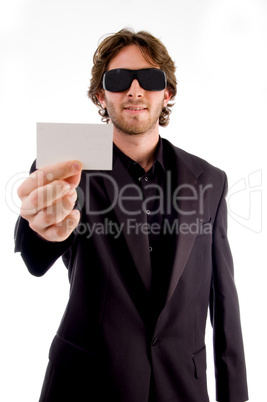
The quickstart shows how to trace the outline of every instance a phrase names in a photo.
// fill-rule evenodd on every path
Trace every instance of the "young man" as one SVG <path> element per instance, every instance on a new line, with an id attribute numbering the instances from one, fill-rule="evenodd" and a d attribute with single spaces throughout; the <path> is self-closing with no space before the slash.
<path id="1" fill-rule="evenodd" d="M 214 333 L 214 347 L 217 393 L 217 400 L 223 402 L 244 402 L 247 398 L 246 374 L 237 295 L 233 275 L 233 265 L 226 232 L 226 177 L 223 172 L 204 161 L 177 148 L 159 136 L 159 127 L 168 124 L 171 103 L 176 93 L 175 67 L 163 44 L 148 33 L 123 30 L 104 39 L 95 53 L 89 96 L 98 107 L 103 120 L 114 124 L 114 151 L 113 170 L 109 172 L 82 171 L 79 161 L 69 161 L 35 171 L 19 188 L 18 193 L 22 201 L 21 214 L 16 229 L 16 250 L 20 252 L 30 272 L 37 276 L 43 275 L 61 255 L 68 269 L 71 286 L 69 302 L 49 354 L 49 362 L 40 399 L 44 402 L 72 401 L 163 402 L 207 402 L 205 335 L 206 318 L 209 306 Z"/>

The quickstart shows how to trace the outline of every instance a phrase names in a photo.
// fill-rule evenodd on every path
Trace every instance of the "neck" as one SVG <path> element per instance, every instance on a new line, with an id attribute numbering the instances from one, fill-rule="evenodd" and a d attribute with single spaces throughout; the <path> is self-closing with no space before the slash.
<path id="1" fill-rule="evenodd" d="M 114 142 L 117 147 L 125 154 L 138 163 L 146 172 L 153 166 L 155 152 L 158 144 L 159 138 L 159 134 L 155 132 L 154 133 L 140 134 L 131 135 L 124 133 L 118 133 L 114 129 Z"/>

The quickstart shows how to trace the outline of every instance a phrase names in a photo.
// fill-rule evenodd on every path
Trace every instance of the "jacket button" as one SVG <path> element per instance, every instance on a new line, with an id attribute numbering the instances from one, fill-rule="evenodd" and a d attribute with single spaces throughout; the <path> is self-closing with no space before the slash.
<path id="1" fill-rule="evenodd" d="M 156 336 L 152 341 L 152 346 L 154 346 L 158 343 L 158 339 Z"/>

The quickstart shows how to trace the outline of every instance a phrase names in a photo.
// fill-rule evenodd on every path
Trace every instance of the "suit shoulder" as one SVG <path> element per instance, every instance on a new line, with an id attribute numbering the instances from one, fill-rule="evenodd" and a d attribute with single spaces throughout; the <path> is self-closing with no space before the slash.
<path id="1" fill-rule="evenodd" d="M 225 172 L 221 169 L 213 165 L 207 161 L 200 157 L 190 153 L 174 145 L 167 140 L 163 138 L 163 144 L 172 149 L 174 153 L 176 158 L 182 163 L 198 178 L 202 173 L 206 176 L 211 176 L 216 177 L 224 182 L 226 177 Z"/>

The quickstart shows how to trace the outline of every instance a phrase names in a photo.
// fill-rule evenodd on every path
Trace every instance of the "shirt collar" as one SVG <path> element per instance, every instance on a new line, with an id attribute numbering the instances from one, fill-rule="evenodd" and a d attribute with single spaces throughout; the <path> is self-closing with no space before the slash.
<path id="1" fill-rule="evenodd" d="M 161 167 L 164 172 L 166 171 L 163 154 L 163 144 L 162 139 L 160 136 L 159 139 L 156 150 L 155 155 L 154 163 L 153 164 L 153 169 L 157 165 Z M 129 170 L 132 165 L 134 165 L 139 164 L 125 154 L 114 144 L 113 143 L 113 147 L 114 155 L 115 155 L 120 158 L 120 159 L 127 170 Z"/>

